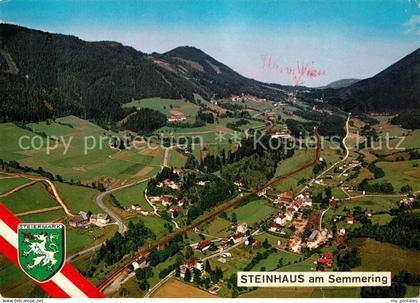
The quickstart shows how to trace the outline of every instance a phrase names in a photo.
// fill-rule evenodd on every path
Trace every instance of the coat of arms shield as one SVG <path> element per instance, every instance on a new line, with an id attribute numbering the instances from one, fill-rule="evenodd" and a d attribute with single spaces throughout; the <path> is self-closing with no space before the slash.
<path id="1" fill-rule="evenodd" d="M 64 264 L 65 258 L 65 226 L 60 223 L 22 223 L 18 225 L 18 261 L 23 271 L 33 279 L 39 282 L 45 282 L 49 280 L 58 272 L 59 272 Z"/>

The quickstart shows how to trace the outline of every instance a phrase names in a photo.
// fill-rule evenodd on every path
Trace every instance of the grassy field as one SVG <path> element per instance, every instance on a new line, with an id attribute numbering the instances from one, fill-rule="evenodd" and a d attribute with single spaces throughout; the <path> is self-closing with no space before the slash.
<path id="1" fill-rule="evenodd" d="M 73 185 L 70 185 L 65 183 L 55 182 L 56 187 L 64 201 L 69 208 L 72 213 L 78 213 L 81 211 L 90 211 L 93 213 L 97 213 L 102 211 L 95 202 L 95 197 L 100 193 L 97 190 L 90 188 Z"/>
<path id="2" fill-rule="evenodd" d="M 0 131 L 2 135 L 2 143 L 0 147 L 0 160 L 18 160 L 20 164 L 35 168 L 41 167 L 55 175 L 59 174 L 67 180 L 73 179 L 84 182 L 103 177 L 118 179 L 134 179 L 154 174 L 155 170 L 159 169 L 163 156 L 163 151 L 159 148 L 155 150 L 148 149 L 145 145 L 143 150 L 132 149 L 123 151 L 113 149 L 108 146 L 109 140 L 114 133 L 103 129 L 92 123 L 74 116 L 68 116 L 57 119 L 57 123 L 48 123 L 44 122 L 27 124 L 33 131 L 20 128 L 11 123 L 0 124 Z M 35 143 L 41 145 L 23 150 L 19 147 L 18 141 L 21 136 L 29 136 L 22 142 L 29 146 L 31 138 L 39 137 Z M 44 133 L 49 136 L 56 136 L 60 138 L 58 142 L 38 136 L 35 132 Z M 63 141 L 70 146 L 66 153 Z M 48 155 L 47 142 L 52 147 Z"/>
<path id="3" fill-rule="evenodd" d="M 420 160 L 412 160 L 408 161 L 386 162 L 378 162 L 377 165 L 380 168 L 384 170 L 385 176 L 376 180 L 371 182 L 383 182 L 388 181 L 392 183 L 397 193 L 401 187 L 407 184 L 411 185 L 414 191 L 420 190 Z M 414 166 L 417 165 L 417 167 Z"/>
<path id="4" fill-rule="evenodd" d="M 39 182 L 24 188 L 6 197 L 2 197 L 2 203 L 11 211 L 16 214 L 29 211 L 34 210 L 58 206 L 58 203 L 49 195 L 44 187 Z"/>
<path id="5" fill-rule="evenodd" d="M 123 207 L 127 209 L 128 208 L 133 204 L 134 204 L 138 203 L 142 208 L 153 212 L 153 208 L 149 205 L 144 196 L 144 192 L 147 187 L 147 181 L 145 181 L 137 185 L 126 188 L 113 193 L 113 194 Z"/>
<path id="6" fill-rule="evenodd" d="M 2 194 L 6 193 L 19 186 L 27 183 L 28 181 L 24 179 L 20 178 L 7 178 L 3 179 L 0 179 L 0 194 Z"/>
<path id="7" fill-rule="evenodd" d="M 173 149 L 174 150 L 170 150 L 169 155 L 169 161 L 168 165 L 171 167 L 178 168 L 183 168 L 187 160 L 187 156 L 178 151 Z"/>
<path id="8" fill-rule="evenodd" d="M 206 225 L 205 225 L 203 229 L 205 234 L 210 235 L 216 237 L 227 236 L 232 232 L 230 228 L 231 224 L 228 220 L 218 217 L 217 217 Z"/>
<path id="9" fill-rule="evenodd" d="M 246 222 L 250 226 L 270 216 L 276 209 L 272 206 L 272 203 L 266 200 L 256 200 L 250 202 L 243 206 L 238 207 L 226 213 L 230 217 L 232 213 L 236 213 L 237 217 L 238 223 Z"/>
<path id="10" fill-rule="evenodd" d="M 169 280 L 152 295 L 152 298 L 214 298 L 218 296 L 216 296 L 180 281 L 180 280 L 173 278 Z"/>
<path id="11" fill-rule="evenodd" d="M 372 239 L 364 238 L 354 240 L 359 250 L 362 260 L 362 265 L 354 269 L 354 271 L 390 271 L 395 274 L 402 270 L 419 274 L 420 272 L 420 252 L 415 250 L 403 249 L 395 245 L 388 243 L 382 243 Z"/>
<path id="12" fill-rule="evenodd" d="M 103 242 L 113 236 L 118 229 L 117 225 L 108 225 L 110 226 L 102 227 L 90 226 L 86 229 L 77 229 L 66 226 L 66 251 L 67 255 L 75 254 L 77 252 Z"/>
<path id="13" fill-rule="evenodd" d="M 152 230 L 156 236 L 158 238 L 163 236 L 167 234 L 168 230 L 164 227 L 164 225 L 167 221 L 161 218 L 154 215 L 151 215 L 147 216 L 141 216 L 133 218 L 127 219 L 127 222 L 132 221 L 133 223 L 140 222 L 138 221 L 144 222 L 145 226 Z"/>
<path id="14" fill-rule="evenodd" d="M 42 213 L 26 215 L 27 216 L 21 216 L 20 219 L 22 222 L 29 223 L 36 223 L 51 222 L 57 219 L 64 217 L 65 214 L 63 210 L 59 209 L 60 210 L 54 210 Z"/>
<path id="15" fill-rule="evenodd" d="M 130 102 L 123 105 L 126 108 L 130 107 L 134 107 L 138 109 L 143 108 L 148 108 L 153 109 L 159 111 L 168 116 L 172 113 L 179 112 L 183 113 L 187 118 L 187 120 L 193 121 L 199 109 L 199 106 L 190 102 L 186 100 L 176 99 L 152 98 L 145 98 L 147 99 L 135 100 Z"/>
<path id="16" fill-rule="evenodd" d="M 272 271 L 277 270 L 281 272 L 282 268 L 278 268 L 277 263 L 278 265 L 279 260 L 282 259 L 283 264 L 286 265 L 290 263 L 291 264 L 295 262 L 299 262 L 300 257 L 297 256 L 291 253 L 286 252 L 282 251 L 278 251 L 278 252 L 270 254 L 267 258 L 262 260 L 255 265 L 252 269 L 254 271 L 260 271 L 263 266 L 267 271 Z"/>
<path id="17" fill-rule="evenodd" d="M 21 271 L 22 270 L 6 259 L 4 255 L 0 254 L 0 292 L 3 297 L 16 298 L 43 297 L 47 294 L 32 280 Z"/>

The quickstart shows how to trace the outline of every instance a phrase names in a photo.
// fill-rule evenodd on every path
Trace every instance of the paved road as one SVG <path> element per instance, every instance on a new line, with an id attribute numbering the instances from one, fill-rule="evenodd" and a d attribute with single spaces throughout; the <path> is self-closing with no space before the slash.
<path id="1" fill-rule="evenodd" d="M 127 260 L 119 267 L 111 273 L 101 282 L 97 285 L 98 289 L 103 290 L 103 291 L 124 273 L 128 265 L 151 250 L 157 247 L 161 247 L 172 241 L 177 236 L 186 234 L 195 229 L 194 228 L 212 220 L 225 211 L 233 207 L 251 195 L 257 193 L 266 188 L 283 181 L 296 174 L 299 173 L 312 166 L 319 161 L 320 149 L 320 138 L 317 130 L 315 127 L 315 132 L 317 140 L 317 146 L 315 150 L 315 158 L 310 162 L 296 169 L 274 179 L 255 191 L 238 196 L 224 203 L 217 207 L 210 213 L 206 215 L 194 223 L 173 233 L 167 235 L 151 244 L 147 247 L 142 247 L 134 256 Z"/>
<path id="2" fill-rule="evenodd" d="M 103 202 L 104 197 L 112 193 L 120 190 L 126 188 L 145 182 L 149 180 L 151 178 L 147 178 L 140 181 L 135 182 L 111 189 L 101 193 L 96 197 L 96 201 L 97 205 L 115 221 L 118 225 L 118 232 L 122 234 L 123 234 L 127 231 L 127 227 L 124 223 L 123 220 L 118 217 L 118 215 L 113 212 L 110 208 L 106 206 Z"/>

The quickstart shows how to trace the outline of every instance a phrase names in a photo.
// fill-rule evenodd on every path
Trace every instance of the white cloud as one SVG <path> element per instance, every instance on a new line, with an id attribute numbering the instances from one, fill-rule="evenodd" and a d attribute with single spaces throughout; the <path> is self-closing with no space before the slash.
<path id="1" fill-rule="evenodd" d="M 417 35 L 420 35 L 420 15 L 414 15 L 410 17 L 410 18 L 406 23 L 405 21 L 404 25 L 406 28 L 405 34 L 409 34 L 413 33 Z"/>

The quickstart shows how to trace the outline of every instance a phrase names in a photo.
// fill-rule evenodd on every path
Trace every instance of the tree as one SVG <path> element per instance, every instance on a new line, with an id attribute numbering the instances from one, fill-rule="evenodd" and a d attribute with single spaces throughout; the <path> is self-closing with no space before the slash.
<path id="1" fill-rule="evenodd" d="M 194 254 L 192 247 L 189 245 L 187 245 L 185 249 L 185 259 L 187 260 L 191 258 Z"/>
<path id="2" fill-rule="evenodd" d="M 231 220 L 232 223 L 236 224 L 237 222 L 237 217 L 236 213 L 232 213 Z"/>
<path id="3" fill-rule="evenodd" d="M 191 281 L 191 273 L 189 269 L 187 268 L 186 268 L 184 276 L 184 281 L 189 282 Z"/>
<path id="4" fill-rule="evenodd" d="M 402 186 L 400 190 L 401 193 L 408 193 L 412 191 L 412 187 L 410 185 L 406 184 L 407 185 Z"/>

